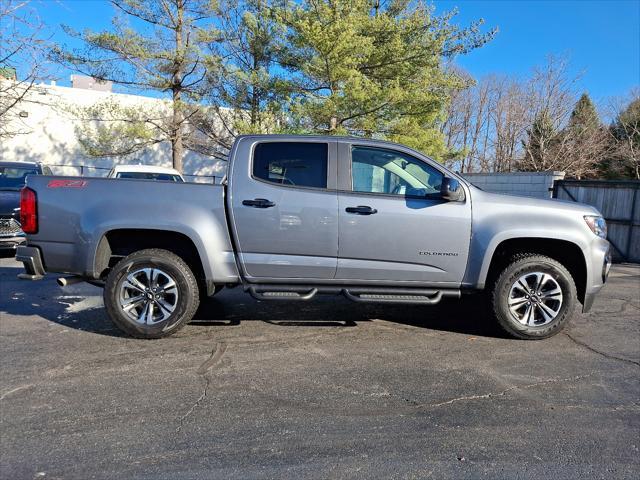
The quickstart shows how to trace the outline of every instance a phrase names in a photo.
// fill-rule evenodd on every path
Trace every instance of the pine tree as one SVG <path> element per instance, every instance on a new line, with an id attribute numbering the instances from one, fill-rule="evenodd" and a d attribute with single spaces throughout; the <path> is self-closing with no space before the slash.
<path id="1" fill-rule="evenodd" d="M 348 134 L 383 138 L 404 143 L 438 158 L 443 158 L 447 152 L 439 126 L 442 121 L 450 90 L 464 86 L 461 79 L 443 67 L 443 59 L 477 48 L 492 38 L 494 31 L 484 34 L 479 32 L 480 21 L 463 30 L 449 23 L 456 11 L 436 17 L 431 6 L 399 0 L 383 4 L 369 0 L 315 0 L 279 10 L 280 17 L 288 29 L 288 46 L 281 61 L 288 69 L 297 88 L 297 94 L 291 107 L 291 117 L 296 131 L 315 133 Z"/>
<path id="2" fill-rule="evenodd" d="M 587 93 L 583 93 L 575 105 L 566 127 L 561 133 L 559 142 L 563 145 L 558 154 L 564 156 L 565 170 L 570 170 L 570 174 L 578 178 L 593 176 L 597 174 L 598 166 L 606 152 L 608 144 L 606 132 L 601 123 L 597 110 Z"/>
<path id="3" fill-rule="evenodd" d="M 279 130 L 282 122 L 283 111 L 286 107 L 291 90 L 290 82 L 285 78 L 283 69 L 279 67 L 279 56 L 285 40 L 285 27 L 274 14 L 270 0 L 223 0 L 218 8 L 220 39 L 210 46 L 215 58 L 223 59 L 220 68 L 209 71 L 208 80 L 211 86 L 210 94 L 211 104 L 224 106 L 228 109 L 220 112 L 233 134 L 250 133 L 272 133 Z"/>
<path id="4" fill-rule="evenodd" d="M 456 11 L 438 16 L 426 4 L 397 0 L 384 3 L 367 0 L 224 0 L 218 8 L 213 0 L 109 0 L 120 13 L 108 32 L 67 31 L 84 42 L 84 50 L 54 49 L 56 60 L 82 73 L 138 91 L 168 95 L 170 114 L 130 110 L 114 105 L 93 106 L 84 117 L 104 122 L 81 122 L 82 143 L 91 155 L 125 155 L 166 140 L 171 142 L 174 166 L 180 170 L 184 148 L 223 155 L 211 146 L 229 148 L 231 139 L 238 133 L 256 132 L 343 133 L 387 139 L 404 143 L 442 159 L 448 154 L 440 128 L 451 92 L 468 84 L 444 65 L 444 59 L 463 54 L 488 42 L 495 32 L 480 33 L 481 20 L 461 29 L 451 23 Z"/>
<path id="5" fill-rule="evenodd" d="M 596 109 L 587 94 L 583 94 L 576 103 L 564 128 L 558 130 L 557 125 L 564 119 L 561 115 L 552 116 L 548 111 L 544 110 L 536 115 L 532 125 L 527 131 L 527 140 L 523 142 L 524 152 L 524 157 L 518 164 L 519 170 L 532 171 L 548 171 L 553 170 L 564 171 L 568 177 L 585 178 L 597 175 L 598 166 L 607 149 L 607 135 L 601 124 Z"/>
<path id="6" fill-rule="evenodd" d="M 528 138 L 523 144 L 524 150 L 524 157 L 518 166 L 520 170 L 529 171 L 543 171 L 548 169 L 552 159 L 554 146 L 557 142 L 557 134 L 552 121 L 548 113 L 544 111 L 536 116 L 530 129 L 527 130 Z"/>
<path id="7" fill-rule="evenodd" d="M 571 114 L 567 128 L 575 134 L 580 135 L 587 135 L 596 130 L 601 126 L 601 122 L 595 106 L 587 93 L 583 93 L 576 104 Z"/>
<path id="8" fill-rule="evenodd" d="M 203 95 L 205 56 L 202 45 L 215 40 L 215 30 L 209 21 L 215 14 L 215 2 L 208 0 L 109 0 L 119 14 L 112 19 L 112 30 L 99 32 L 87 30 L 80 32 L 64 27 L 67 33 L 83 42 L 85 48 L 74 50 L 59 46 L 54 49 L 53 56 L 55 60 L 77 71 L 103 81 L 111 81 L 127 89 L 142 91 L 154 91 L 161 95 L 168 94 L 169 114 L 158 117 L 158 111 L 149 115 L 139 111 L 135 116 L 135 129 L 124 129 L 130 136 L 123 139 L 117 130 L 110 136 L 110 126 L 99 125 L 91 138 L 84 140 L 92 146 L 94 155 L 126 154 L 167 139 L 171 143 L 173 166 L 181 172 L 185 145 L 188 140 L 186 123 L 196 110 L 193 103 Z M 107 108 L 106 121 L 126 123 L 131 121 L 130 112 L 117 112 Z"/>

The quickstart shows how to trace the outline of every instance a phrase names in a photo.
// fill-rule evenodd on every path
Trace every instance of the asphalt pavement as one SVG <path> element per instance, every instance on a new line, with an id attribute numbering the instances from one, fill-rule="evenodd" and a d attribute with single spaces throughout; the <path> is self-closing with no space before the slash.
<path id="1" fill-rule="evenodd" d="M 171 338 L 148 341 L 124 337 L 105 316 L 100 289 L 83 283 L 60 289 L 51 276 L 37 283 L 17 280 L 20 266 L 11 259 L 2 259 L 0 267 L 0 479 L 141 479 L 376 478 L 389 479 L 506 478 L 511 479 L 640 478 L 640 266 L 614 266 L 609 282 L 587 315 L 577 313 L 568 330 L 548 340 L 531 342 L 508 339 L 488 321 L 481 300 L 447 301 L 433 307 L 356 304 L 337 296 L 301 303 L 260 303 L 236 289 L 224 291 L 201 307 L 193 322 Z"/>

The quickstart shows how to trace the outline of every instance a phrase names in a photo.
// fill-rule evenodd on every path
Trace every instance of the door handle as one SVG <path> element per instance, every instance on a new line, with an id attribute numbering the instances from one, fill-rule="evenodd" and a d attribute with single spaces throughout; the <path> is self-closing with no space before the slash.
<path id="1" fill-rule="evenodd" d="M 371 215 L 377 213 L 377 209 L 373 208 L 369 206 L 358 206 L 356 207 L 347 207 L 346 210 L 347 213 L 351 213 L 361 215 Z"/>
<path id="2" fill-rule="evenodd" d="M 268 208 L 272 207 L 276 205 L 275 203 L 269 200 L 261 198 L 257 198 L 253 200 L 243 200 L 242 203 L 243 205 L 258 208 Z"/>

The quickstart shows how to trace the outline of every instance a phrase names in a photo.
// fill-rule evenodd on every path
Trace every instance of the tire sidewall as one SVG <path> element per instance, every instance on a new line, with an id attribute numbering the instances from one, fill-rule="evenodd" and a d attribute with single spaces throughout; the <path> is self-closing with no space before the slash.
<path id="1" fill-rule="evenodd" d="M 576 296 L 576 289 L 572 277 L 566 269 L 556 262 L 543 259 L 527 259 L 515 263 L 509 266 L 498 279 L 494 292 L 494 310 L 500 324 L 510 333 L 520 338 L 533 339 L 540 339 L 549 337 L 560 331 L 571 317 L 575 308 Z M 511 287 L 523 275 L 534 272 L 540 272 L 550 274 L 561 288 L 563 296 L 562 306 L 557 316 L 548 324 L 541 326 L 530 326 L 521 324 L 512 314 L 509 308 L 508 303 Z"/>
<path id="2" fill-rule="evenodd" d="M 185 314 L 189 309 L 193 294 L 187 274 L 177 263 L 157 255 L 142 255 L 138 258 L 126 259 L 116 266 L 107 279 L 104 292 L 105 305 L 111 319 L 124 331 L 138 337 L 155 338 L 168 335 L 173 331 L 179 328 L 183 322 Z M 130 319 L 121 309 L 119 305 L 119 298 L 120 286 L 129 273 L 143 268 L 158 268 L 165 272 L 175 280 L 178 290 L 178 302 L 175 309 L 167 319 L 154 325 L 142 325 Z"/>

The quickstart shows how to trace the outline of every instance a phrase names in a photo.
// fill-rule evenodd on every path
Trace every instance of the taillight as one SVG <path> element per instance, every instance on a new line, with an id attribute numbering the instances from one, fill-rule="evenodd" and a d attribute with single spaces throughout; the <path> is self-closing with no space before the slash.
<path id="1" fill-rule="evenodd" d="M 28 234 L 34 234 L 38 232 L 37 201 L 36 192 L 28 187 L 23 187 L 21 191 L 20 200 L 20 221 L 22 230 Z"/>

